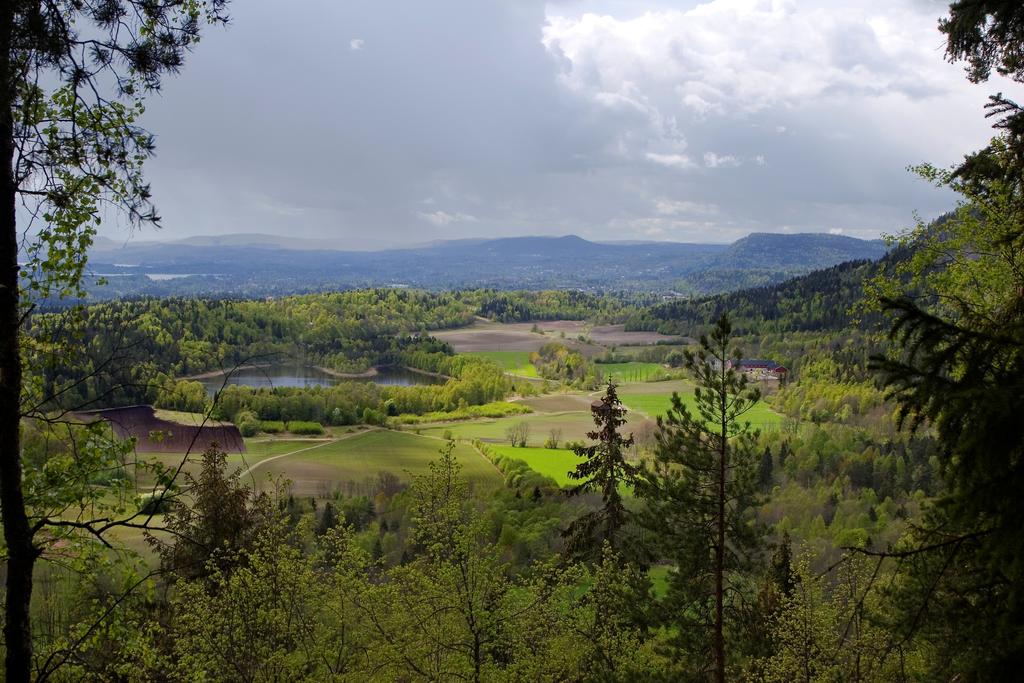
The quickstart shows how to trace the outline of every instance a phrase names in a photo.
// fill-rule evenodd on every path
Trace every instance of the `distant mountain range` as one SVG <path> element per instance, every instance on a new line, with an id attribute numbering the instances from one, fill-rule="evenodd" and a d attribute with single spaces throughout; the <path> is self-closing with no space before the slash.
<path id="1" fill-rule="evenodd" d="M 191 238 L 172 242 L 116 242 L 99 238 L 90 253 L 90 268 L 95 277 L 106 279 L 106 286 L 92 288 L 93 295 L 100 298 L 145 295 L 261 296 L 374 286 L 404 286 L 431 289 L 477 288 L 518 289 L 574 288 L 595 291 L 644 291 L 707 294 L 778 282 L 787 278 L 855 259 L 877 259 L 884 255 L 887 247 L 879 240 L 866 241 L 832 234 L 772 234 L 754 233 L 731 244 L 699 244 L 664 242 L 591 242 L 576 236 L 454 240 L 384 251 L 344 251 L 331 248 L 333 242 L 262 235 L 228 235 Z"/>

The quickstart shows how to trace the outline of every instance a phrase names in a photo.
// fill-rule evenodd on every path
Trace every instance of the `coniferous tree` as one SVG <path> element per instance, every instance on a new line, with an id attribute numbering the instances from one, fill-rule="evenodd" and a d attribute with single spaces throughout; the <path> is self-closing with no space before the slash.
<path id="1" fill-rule="evenodd" d="M 328 501 L 325 505 L 322 513 L 319 519 L 316 531 L 317 535 L 322 536 L 337 525 L 339 520 L 337 512 L 332 502 Z"/>
<path id="2" fill-rule="evenodd" d="M 770 489 L 773 481 L 773 469 L 774 467 L 773 458 L 770 446 L 766 446 L 764 453 L 762 455 L 759 470 L 759 483 L 762 489 L 766 491 Z"/>
<path id="3" fill-rule="evenodd" d="M 202 465 L 198 477 L 186 472 L 185 484 L 193 499 L 189 503 L 175 498 L 165 518 L 164 528 L 169 532 L 169 540 L 147 533 L 146 539 L 159 556 L 162 571 L 186 580 L 205 579 L 214 573 L 227 574 L 239 562 L 242 552 L 250 548 L 255 537 L 279 516 L 274 512 L 271 498 L 265 493 L 257 494 L 240 482 L 238 472 L 227 472 L 227 455 L 214 444 L 202 455 Z"/>
<path id="4" fill-rule="evenodd" d="M 922 519 L 896 547 L 877 555 L 899 558 L 900 580 L 888 599 L 895 607 L 892 639 L 899 644 L 916 640 L 925 650 L 931 676 L 944 679 L 1007 680 L 1018 676 L 1024 657 L 1024 573 L 1020 529 L 1024 522 L 1020 493 L 1024 486 L 1024 426 L 1018 413 L 1024 387 L 1024 114 L 1017 105 L 996 95 L 989 106 L 999 132 L 987 147 L 970 155 L 952 172 L 925 165 L 915 169 L 923 178 L 961 194 L 961 207 L 939 226 L 918 225 L 899 240 L 910 256 L 886 277 L 875 280 L 872 294 L 891 320 L 892 352 L 872 359 L 893 400 L 899 404 L 899 426 L 929 426 L 941 445 L 937 458 L 943 487 L 935 504 L 926 506 Z M 939 28 L 948 35 L 947 56 L 952 60 L 968 60 L 971 81 L 986 81 L 992 69 L 1019 82 L 1024 81 L 1020 39 L 1024 30 L 1024 7 L 1019 2 L 954 2 Z"/>
<path id="5" fill-rule="evenodd" d="M 568 540 L 570 554 L 597 559 L 605 542 L 617 553 L 621 547 L 622 531 L 631 514 L 623 502 L 621 487 L 636 485 L 640 467 L 626 460 L 628 449 L 633 445 L 633 436 L 623 437 L 619 429 L 626 423 L 626 410 L 619 400 L 614 383 L 609 382 L 603 397 L 592 405 L 591 410 L 596 429 L 588 433 L 588 438 L 597 442 L 590 446 L 578 446 L 573 449 L 575 454 L 585 460 L 569 473 L 570 478 L 580 483 L 568 490 L 568 495 L 575 496 L 585 492 L 598 492 L 601 496 L 601 506 L 596 510 L 586 513 L 570 524 L 564 533 Z"/>
<path id="6" fill-rule="evenodd" d="M 760 457 L 754 452 L 754 433 L 743 417 L 759 400 L 759 390 L 749 387 L 746 376 L 730 365 L 739 354 L 730 355 L 731 325 L 727 317 L 721 317 L 710 335 L 701 338 L 699 350 L 686 352 L 686 367 L 697 382 L 693 411 L 677 393 L 672 396 L 672 408 L 659 422 L 655 462 L 640 492 L 649 504 L 644 520 L 658 539 L 660 553 L 677 564 L 677 571 L 671 574 L 666 602 L 669 621 L 677 626 L 677 648 L 698 667 L 708 666 L 714 677 L 718 682 L 725 681 L 729 664 L 726 641 L 739 601 L 737 582 L 729 580 L 748 566 L 758 547 L 758 535 L 754 515 Z"/>

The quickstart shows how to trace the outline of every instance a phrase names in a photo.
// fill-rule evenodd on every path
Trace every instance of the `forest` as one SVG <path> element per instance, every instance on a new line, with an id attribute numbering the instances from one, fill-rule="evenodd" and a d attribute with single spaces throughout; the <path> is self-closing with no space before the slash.
<path id="1" fill-rule="evenodd" d="M 378 287 L 259 298 L 203 296 L 98 300 L 89 296 L 88 250 L 111 206 L 143 225 L 158 221 L 141 168 L 154 142 L 139 124 L 144 99 L 180 68 L 205 27 L 228 21 L 225 1 L 151 3 L 118 0 L 95 3 L 7 3 L 0 10 L 0 60 L 5 213 L 0 218 L 0 490 L 4 680 L 13 681 L 980 681 L 1016 680 L 1024 662 L 1024 505 L 1024 421 L 1024 109 L 1000 94 L 990 99 L 993 138 L 950 170 L 922 163 L 912 172 L 958 199 L 954 210 L 890 238 L 884 257 L 843 263 L 784 280 L 748 272 L 742 281 L 760 286 L 698 297 L 607 290 Z M 1023 83 L 1024 12 L 1017 2 L 954 2 L 940 25 L 948 60 L 967 64 L 969 80 L 984 84 L 992 73 Z M 232 374 L 284 365 L 321 372 L 318 382 L 232 384 Z M 102 415 L 113 408 L 143 410 L 169 429 L 134 433 Z M 205 428 L 232 435 L 233 446 L 170 447 Z M 43 224 L 23 247 L 15 206 L 31 205 Z M 693 277 L 708 292 L 731 273 L 720 268 Z M 389 382 L 385 371 L 396 367 L 431 380 Z M 786 369 L 776 376 L 753 371 L 753 358 Z"/>

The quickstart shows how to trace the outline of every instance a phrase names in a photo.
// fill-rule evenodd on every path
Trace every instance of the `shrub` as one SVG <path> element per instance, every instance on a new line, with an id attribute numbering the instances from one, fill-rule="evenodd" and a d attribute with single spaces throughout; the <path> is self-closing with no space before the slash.
<path id="1" fill-rule="evenodd" d="M 262 431 L 269 434 L 276 434 L 284 432 L 286 428 L 284 421 L 274 420 L 265 420 L 260 423 L 261 432 Z"/>
<path id="2" fill-rule="evenodd" d="M 518 403 L 511 403 L 499 401 L 481 405 L 471 405 L 452 411 L 440 411 L 427 413 L 422 415 L 406 414 L 399 415 L 395 420 L 400 424 L 417 424 L 433 422 L 444 422 L 464 420 L 479 418 L 497 418 L 528 413 L 532 411 L 528 406 Z"/>
<path id="3" fill-rule="evenodd" d="M 158 489 L 150 493 L 139 495 L 139 513 L 147 515 L 164 513 L 170 508 L 171 502 L 167 497 L 167 489 Z"/>
<path id="4" fill-rule="evenodd" d="M 295 421 L 291 421 L 287 423 L 287 430 L 293 434 L 306 435 L 320 435 L 324 434 L 324 428 L 319 422 Z"/>
<path id="5" fill-rule="evenodd" d="M 235 422 L 238 427 L 240 432 L 243 437 L 251 437 L 256 435 L 260 429 L 260 422 L 256 414 L 251 411 L 240 411 L 235 418 Z"/>

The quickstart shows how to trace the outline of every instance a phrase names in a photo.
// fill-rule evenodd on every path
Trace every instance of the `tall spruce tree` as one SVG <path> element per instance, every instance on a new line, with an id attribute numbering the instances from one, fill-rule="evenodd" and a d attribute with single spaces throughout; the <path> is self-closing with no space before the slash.
<path id="1" fill-rule="evenodd" d="M 658 540 L 660 555 L 676 564 L 678 570 L 671 573 L 665 603 L 667 620 L 676 626 L 676 644 L 681 654 L 698 668 L 694 675 L 712 674 L 718 682 L 726 680 L 728 665 L 727 634 L 737 619 L 739 600 L 737 576 L 752 560 L 760 544 L 754 515 L 760 458 L 754 449 L 754 431 L 743 416 L 759 401 L 759 390 L 748 386 L 747 377 L 729 362 L 739 357 L 738 351 L 730 355 L 731 323 L 723 315 L 708 336 L 701 337 L 699 350 L 686 352 L 685 366 L 696 381 L 693 410 L 678 394 L 673 394 L 671 410 L 660 419 L 653 467 L 639 491 L 649 505 L 643 519 Z"/>
<path id="2" fill-rule="evenodd" d="M 961 195 L 960 207 L 949 219 L 931 228 L 922 224 L 899 239 L 911 257 L 875 283 L 874 296 L 891 318 L 892 353 L 872 359 L 892 399 L 898 403 L 901 426 L 933 429 L 942 447 L 937 460 L 945 488 L 904 540 L 879 556 L 899 559 L 899 589 L 889 596 L 897 608 L 892 651 L 915 639 L 925 648 L 931 675 L 942 680 L 1008 680 L 1017 678 L 1024 663 L 1024 547 L 1020 533 L 1024 518 L 1020 495 L 1024 487 L 1024 423 L 1020 418 L 1020 398 L 1024 391 L 1024 115 L 1018 106 L 997 95 L 989 106 L 998 133 L 987 146 L 950 172 L 925 165 L 916 169 L 925 179 Z M 948 36 L 947 55 L 953 61 L 966 60 L 971 81 L 986 81 L 992 70 L 1024 83 L 1021 39 L 1024 35 L 1024 5 L 1010 1 L 954 2 L 940 28 Z"/>
<path id="3" fill-rule="evenodd" d="M 621 551 L 622 531 L 630 516 L 622 497 L 621 486 L 633 486 L 638 482 L 639 466 L 626 461 L 627 450 L 633 445 L 633 436 L 623 437 L 620 430 L 625 423 L 627 410 L 618 398 L 615 383 L 609 382 L 603 397 L 592 405 L 591 410 L 596 429 L 588 433 L 587 437 L 597 442 L 590 446 L 578 446 L 573 449 L 576 455 L 585 459 L 576 468 L 568 473 L 570 478 L 580 483 L 568 490 L 568 495 L 575 496 L 587 492 L 596 492 L 601 494 L 601 507 L 585 514 L 570 524 L 564 532 L 570 554 L 595 560 L 600 560 L 602 545 L 607 543 L 614 552 Z"/>

